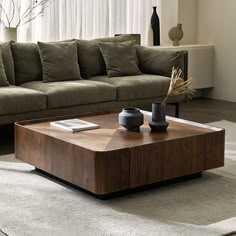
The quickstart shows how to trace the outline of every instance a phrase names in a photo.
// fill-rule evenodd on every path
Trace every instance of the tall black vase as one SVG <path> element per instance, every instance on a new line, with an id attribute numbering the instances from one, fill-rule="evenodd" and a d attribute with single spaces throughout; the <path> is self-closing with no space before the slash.
<path id="1" fill-rule="evenodd" d="M 157 9 L 156 5 L 154 8 L 153 6 L 153 13 L 151 17 L 151 25 L 153 32 L 153 43 L 155 46 L 159 46 L 160 44 L 160 23 L 158 15 L 156 9 Z"/>
<path id="2" fill-rule="evenodd" d="M 170 123 L 166 122 L 166 110 L 165 112 L 166 105 L 164 105 L 160 103 L 153 103 L 152 106 L 152 120 L 153 121 L 149 122 L 149 126 L 151 127 L 152 131 L 156 131 L 161 132 L 166 131 L 167 128 L 169 124 Z"/>

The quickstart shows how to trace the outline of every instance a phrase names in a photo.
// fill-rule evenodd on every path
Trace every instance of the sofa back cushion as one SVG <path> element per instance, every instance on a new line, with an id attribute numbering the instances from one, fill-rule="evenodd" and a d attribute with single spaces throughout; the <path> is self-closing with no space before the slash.
<path id="1" fill-rule="evenodd" d="M 99 47 L 99 43 L 102 42 L 122 42 L 132 40 L 132 36 L 128 35 L 123 35 L 116 37 L 102 38 L 91 40 L 77 40 L 78 44 L 78 59 L 82 77 L 84 79 L 88 79 L 95 76 L 101 75 L 105 75 L 106 73 L 106 66 L 102 55 Z"/>
<path id="2" fill-rule="evenodd" d="M 51 82 L 71 80 L 80 80 L 80 72 L 78 63 L 77 50 L 77 42 L 64 42 L 48 43 L 38 42 L 38 45 L 41 61 L 43 73 L 43 82 Z"/>
<path id="3" fill-rule="evenodd" d="M 2 53 L 0 49 L 0 87 L 7 86 L 9 86 L 9 81 L 8 83 L 7 77 L 6 75 L 4 66 L 2 58 Z"/>
<path id="4" fill-rule="evenodd" d="M 5 42 L 7 43 L 0 43 L 0 48 L 2 52 L 2 59 L 5 70 L 5 71 L 7 78 L 8 82 L 12 85 L 16 84 L 15 83 L 15 77 L 14 66 L 14 62 L 12 54 L 10 42 Z"/>
<path id="5" fill-rule="evenodd" d="M 15 71 L 15 84 L 18 85 L 28 82 L 32 81 L 41 80 L 42 78 L 42 71 L 40 58 L 37 44 L 33 43 L 21 43 L 11 42 L 12 53 L 14 61 Z"/>
<path id="6" fill-rule="evenodd" d="M 183 55 L 183 51 L 175 50 L 155 49 L 136 45 L 136 50 L 139 63 L 139 67 L 142 73 L 146 74 L 150 74 L 159 75 L 170 77 L 171 75 L 172 70 L 173 66 L 177 67 L 182 69 Z"/>

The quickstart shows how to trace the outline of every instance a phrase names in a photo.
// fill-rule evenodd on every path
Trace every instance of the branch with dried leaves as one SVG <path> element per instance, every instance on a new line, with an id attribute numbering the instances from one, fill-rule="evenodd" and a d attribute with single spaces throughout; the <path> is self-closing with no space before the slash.
<path id="1" fill-rule="evenodd" d="M 172 69 L 171 80 L 167 95 L 162 103 L 163 104 L 165 104 L 167 100 L 170 96 L 185 95 L 186 95 L 188 99 L 192 99 L 192 95 L 197 91 L 195 90 L 190 88 L 190 86 L 192 82 L 192 78 L 188 79 L 185 81 L 180 77 L 182 73 L 182 71 L 181 69 L 177 69 L 173 67 Z"/>
<path id="2" fill-rule="evenodd" d="M 0 11 L 2 11 L 2 15 L 6 18 L 5 20 L 1 19 L 0 20 L 0 24 L 1 24 L 5 27 L 11 28 L 12 27 L 18 28 L 18 27 L 28 23 L 32 21 L 39 16 L 42 16 L 45 12 L 48 6 L 51 4 L 52 0 L 35 0 L 26 8 L 22 14 L 21 13 L 21 7 L 22 9 L 21 3 L 15 0 L 11 0 L 9 8 L 12 9 L 11 12 L 7 13 L 8 12 L 4 9 L 3 4 L 0 4 Z M 13 26 L 13 24 L 14 19 L 16 22 Z M 19 20 L 15 20 L 17 18 Z"/>

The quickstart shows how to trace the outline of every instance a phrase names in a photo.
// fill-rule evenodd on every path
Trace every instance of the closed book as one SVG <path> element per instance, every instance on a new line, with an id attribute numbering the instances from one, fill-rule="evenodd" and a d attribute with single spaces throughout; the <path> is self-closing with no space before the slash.
<path id="1" fill-rule="evenodd" d="M 66 131 L 75 132 L 87 130 L 95 129 L 99 128 L 99 125 L 93 123 L 78 119 L 70 119 L 66 120 L 63 120 L 51 122 L 50 121 L 50 125 L 64 130 Z"/>

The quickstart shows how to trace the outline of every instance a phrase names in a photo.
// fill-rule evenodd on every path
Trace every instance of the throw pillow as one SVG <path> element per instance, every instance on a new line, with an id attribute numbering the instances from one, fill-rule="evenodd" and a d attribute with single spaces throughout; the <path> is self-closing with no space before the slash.
<path id="1" fill-rule="evenodd" d="M 37 44 L 31 43 L 21 43 L 11 42 L 11 46 L 13 58 L 14 58 L 15 74 L 15 84 L 18 85 L 28 82 L 32 81 L 41 80 L 42 78 L 42 71 L 39 53 L 38 50 Z"/>
<path id="2" fill-rule="evenodd" d="M 138 67 L 137 58 L 135 47 L 133 41 L 126 41 L 128 42 L 119 43 L 115 42 L 101 43 L 99 45 L 106 65 L 106 69 L 107 71 L 108 77 L 117 77 L 122 76 L 137 75 L 141 74 L 141 73 Z"/>
<path id="3" fill-rule="evenodd" d="M 172 70 L 173 66 L 180 68 L 183 68 L 183 65 L 181 65 L 182 61 L 183 51 L 167 50 L 160 50 L 137 45 L 135 46 L 139 63 L 139 67 L 142 73 L 146 74 L 150 74 L 159 75 L 170 77 L 171 75 Z"/>
<path id="4" fill-rule="evenodd" d="M 132 36 L 130 35 L 120 35 L 122 36 L 114 37 L 102 38 L 91 40 L 78 40 L 78 57 L 79 65 L 81 70 L 81 74 L 83 79 L 88 79 L 95 76 L 101 75 L 105 75 L 106 73 L 106 66 L 102 55 L 99 47 L 99 43 L 102 42 L 122 42 L 130 40 L 132 40 Z"/>
<path id="5" fill-rule="evenodd" d="M 7 43 L 2 43 L 0 44 L 0 48 L 2 52 L 2 60 L 4 65 L 5 71 L 7 78 L 8 82 L 13 85 L 15 84 L 15 75 L 14 66 L 14 62 L 12 54 L 10 42 L 5 42 Z"/>
<path id="6" fill-rule="evenodd" d="M 42 65 L 43 75 L 43 82 L 53 82 L 57 81 L 76 80 L 80 79 L 80 71 L 78 63 L 77 50 L 77 42 L 66 42 L 48 43 L 38 42 L 38 46 Z"/>
<path id="7" fill-rule="evenodd" d="M 0 87 L 5 86 L 9 86 L 9 83 L 6 76 L 4 65 L 3 66 L 2 53 L 0 49 Z"/>

